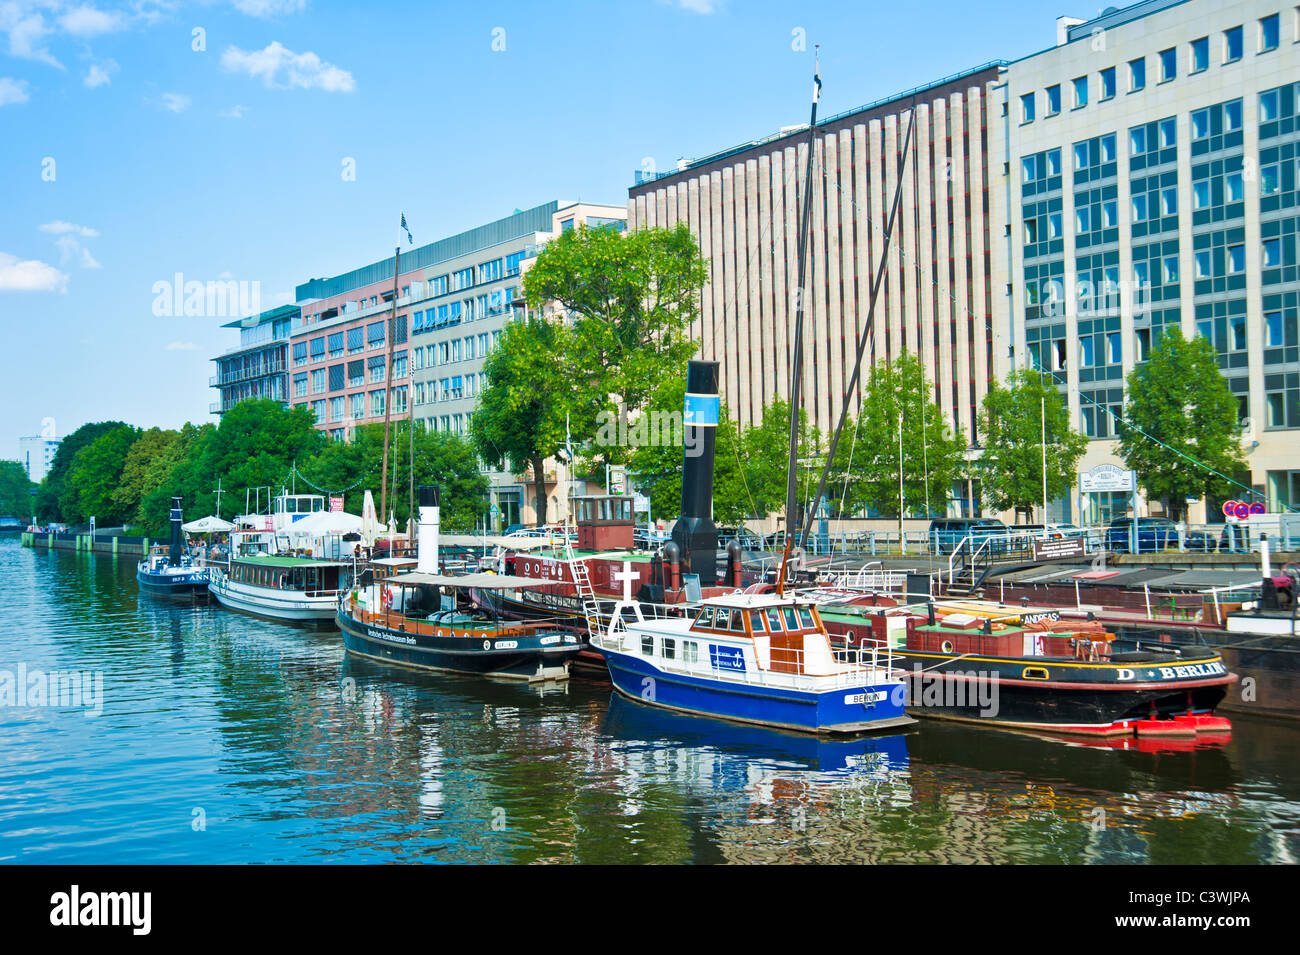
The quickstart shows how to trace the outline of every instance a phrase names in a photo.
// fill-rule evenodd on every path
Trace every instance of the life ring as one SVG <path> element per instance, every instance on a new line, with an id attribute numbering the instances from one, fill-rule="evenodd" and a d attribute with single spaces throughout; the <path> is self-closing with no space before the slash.
<path id="1" fill-rule="evenodd" d="M 384 586 L 380 588 L 381 598 L 381 604 L 384 610 L 390 609 L 393 601 L 393 596 L 391 587 Z"/>
<path id="2" fill-rule="evenodd" d="M 491 647 L 491 640 L 483 640 L 483 649 L 488 651 Z"/>

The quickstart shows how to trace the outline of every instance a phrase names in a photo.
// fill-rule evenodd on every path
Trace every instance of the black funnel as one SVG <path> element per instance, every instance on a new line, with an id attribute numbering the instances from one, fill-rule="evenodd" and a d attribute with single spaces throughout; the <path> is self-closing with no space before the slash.
<path id="1" fill-rule="evenodd" d="M 170 550 L 168 562 L 170 566 L 177 566 L 181 563 L 182 549 L 182 512 L 180 496 L 173 496 L 170 513 Z"/>
<path id="2" fill-rule="evenodd" d="M 684 460 L 680 518 L 673 527 L 672 539 L 681 551 L 683 573 L 698 574 L 701 586 L 715 586 L 717 582 L 717 530 L 712 520 L 713 487 L 716 431 L 720 414 L 719 383 L 719 367 L 717 361 L 689 361 L 684 414 Z"/>

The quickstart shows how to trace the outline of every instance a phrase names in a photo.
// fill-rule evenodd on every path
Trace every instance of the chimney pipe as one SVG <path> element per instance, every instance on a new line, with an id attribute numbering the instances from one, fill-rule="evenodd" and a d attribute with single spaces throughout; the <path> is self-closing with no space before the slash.
<path id="1" fill-rule="evenodd" d="M 438 540 L 440 516 L 439 491 L 437 485 L 421 485 L 418 489 L 418 512 L 417 569 L 420 573 L 437 574 L 439 570 Z"/>
<path id="2" fill-rule="evenodd" d="M 168 560 L 169 566 L 179 566 L 181 562 L 182 550 L 182 513 L 180 496 L 172 496 L 170 515 L 170 548 Z"/>
<path id="3" fill-rule="evenodd" d="M 717 582 L 717 531 L 712 519 L 715 443 L 720 411 L 718 362 L 690 360 L 688 370 L 684 412 L 684 459 L 680 517 L 673 527 L 672 539 L 681 551 L 685 572 L 697 574 L 702 586 L 715 586 Z"/>
<path id="4" fill-rule="evenodd" d="M 1260 548 L 1262 572 L 1262 576 L 1266 579 L 1272 576 L 1271 571 L 1270 548 L 1269 542 L 1267 534 L 1260 534 Z M 1250 531 L 1248 527 L 1247 533 Z"/>

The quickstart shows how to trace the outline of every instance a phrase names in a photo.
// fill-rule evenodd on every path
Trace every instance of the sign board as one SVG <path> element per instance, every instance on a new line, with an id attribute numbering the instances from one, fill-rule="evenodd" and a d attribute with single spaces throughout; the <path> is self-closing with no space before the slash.
<path id="1" fill-rule="evenodd" d="M 612 465 L 608 467 L 608 494 L 621 494 L 625 492 L 626 488 L 626 470 L 624 466 Z"/>
<path id="2" fill-rule="evenodd" d="M 489 508 L 489 512 L 491 516 L 496 517 L 500 515 L 500 509 L 494 501 Z"/>
<path id="3" fill-rule="evenodd" d="M 634 493 L 634 511 L 648 513 L 650 509 L 650 500 L 646 495 L 639 493 Z"/>
<path id="4" fill-rule="evenodd" d="M 1033 560 L 1038 561 L 1045 561 L 1078 557 L 1086 555 L 1086 544 L 1083 537 L 1070 537 L 1066 538 L 1032 541 Z"/>
<path id="5" fill-rule="evenodd" d="M 1084 493 L 1109 492 L 1133 492 L 1136 488 L 1136 476 L 1134 471 L 1126 470 L 1112 464 L 1101 464 L 1089 472 L 1079 472 L 1079 490 Z"/>
<path id="6" fill-rule="evenodd" d="M 331 512 L 342 512 L 344 509 L 344 499 L 342 496 L 332 497 L 329 500 Z"/>

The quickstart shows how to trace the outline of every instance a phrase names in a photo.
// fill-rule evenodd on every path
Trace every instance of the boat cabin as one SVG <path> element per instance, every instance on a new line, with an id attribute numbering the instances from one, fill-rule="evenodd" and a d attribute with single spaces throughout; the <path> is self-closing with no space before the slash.
<path id="1" fill-rule="evenodd" d="M 760 668 L 782 673 L 815 674 L 838 672 L 843 666 L 836 659 L 825 627 L 815 606 L 810 603 L 768 594 L 736 594 L 704 601 L 691 623 L 688 633 L 705 638 L 722 636 L 746 638 L 753 641 L 756 660 Z"/>
<path id="2" fill-rule="evenodd" d="M 282 557 L 259 556 L 250 558 L 233 560 L 228 575 L 231 581 L 265 589 L 298 592 L 312 597 L 345 591 L 351 584 L 352 564 Z"/>
<path id="3" fill-rule="evenodd" d="M 593 495 L 574 497 L 573 502 L 579 549 L 599 552 L 631 550 L 634 546 L 635 536 L 635 518 L 632 498 L 625 495 Z"/>

